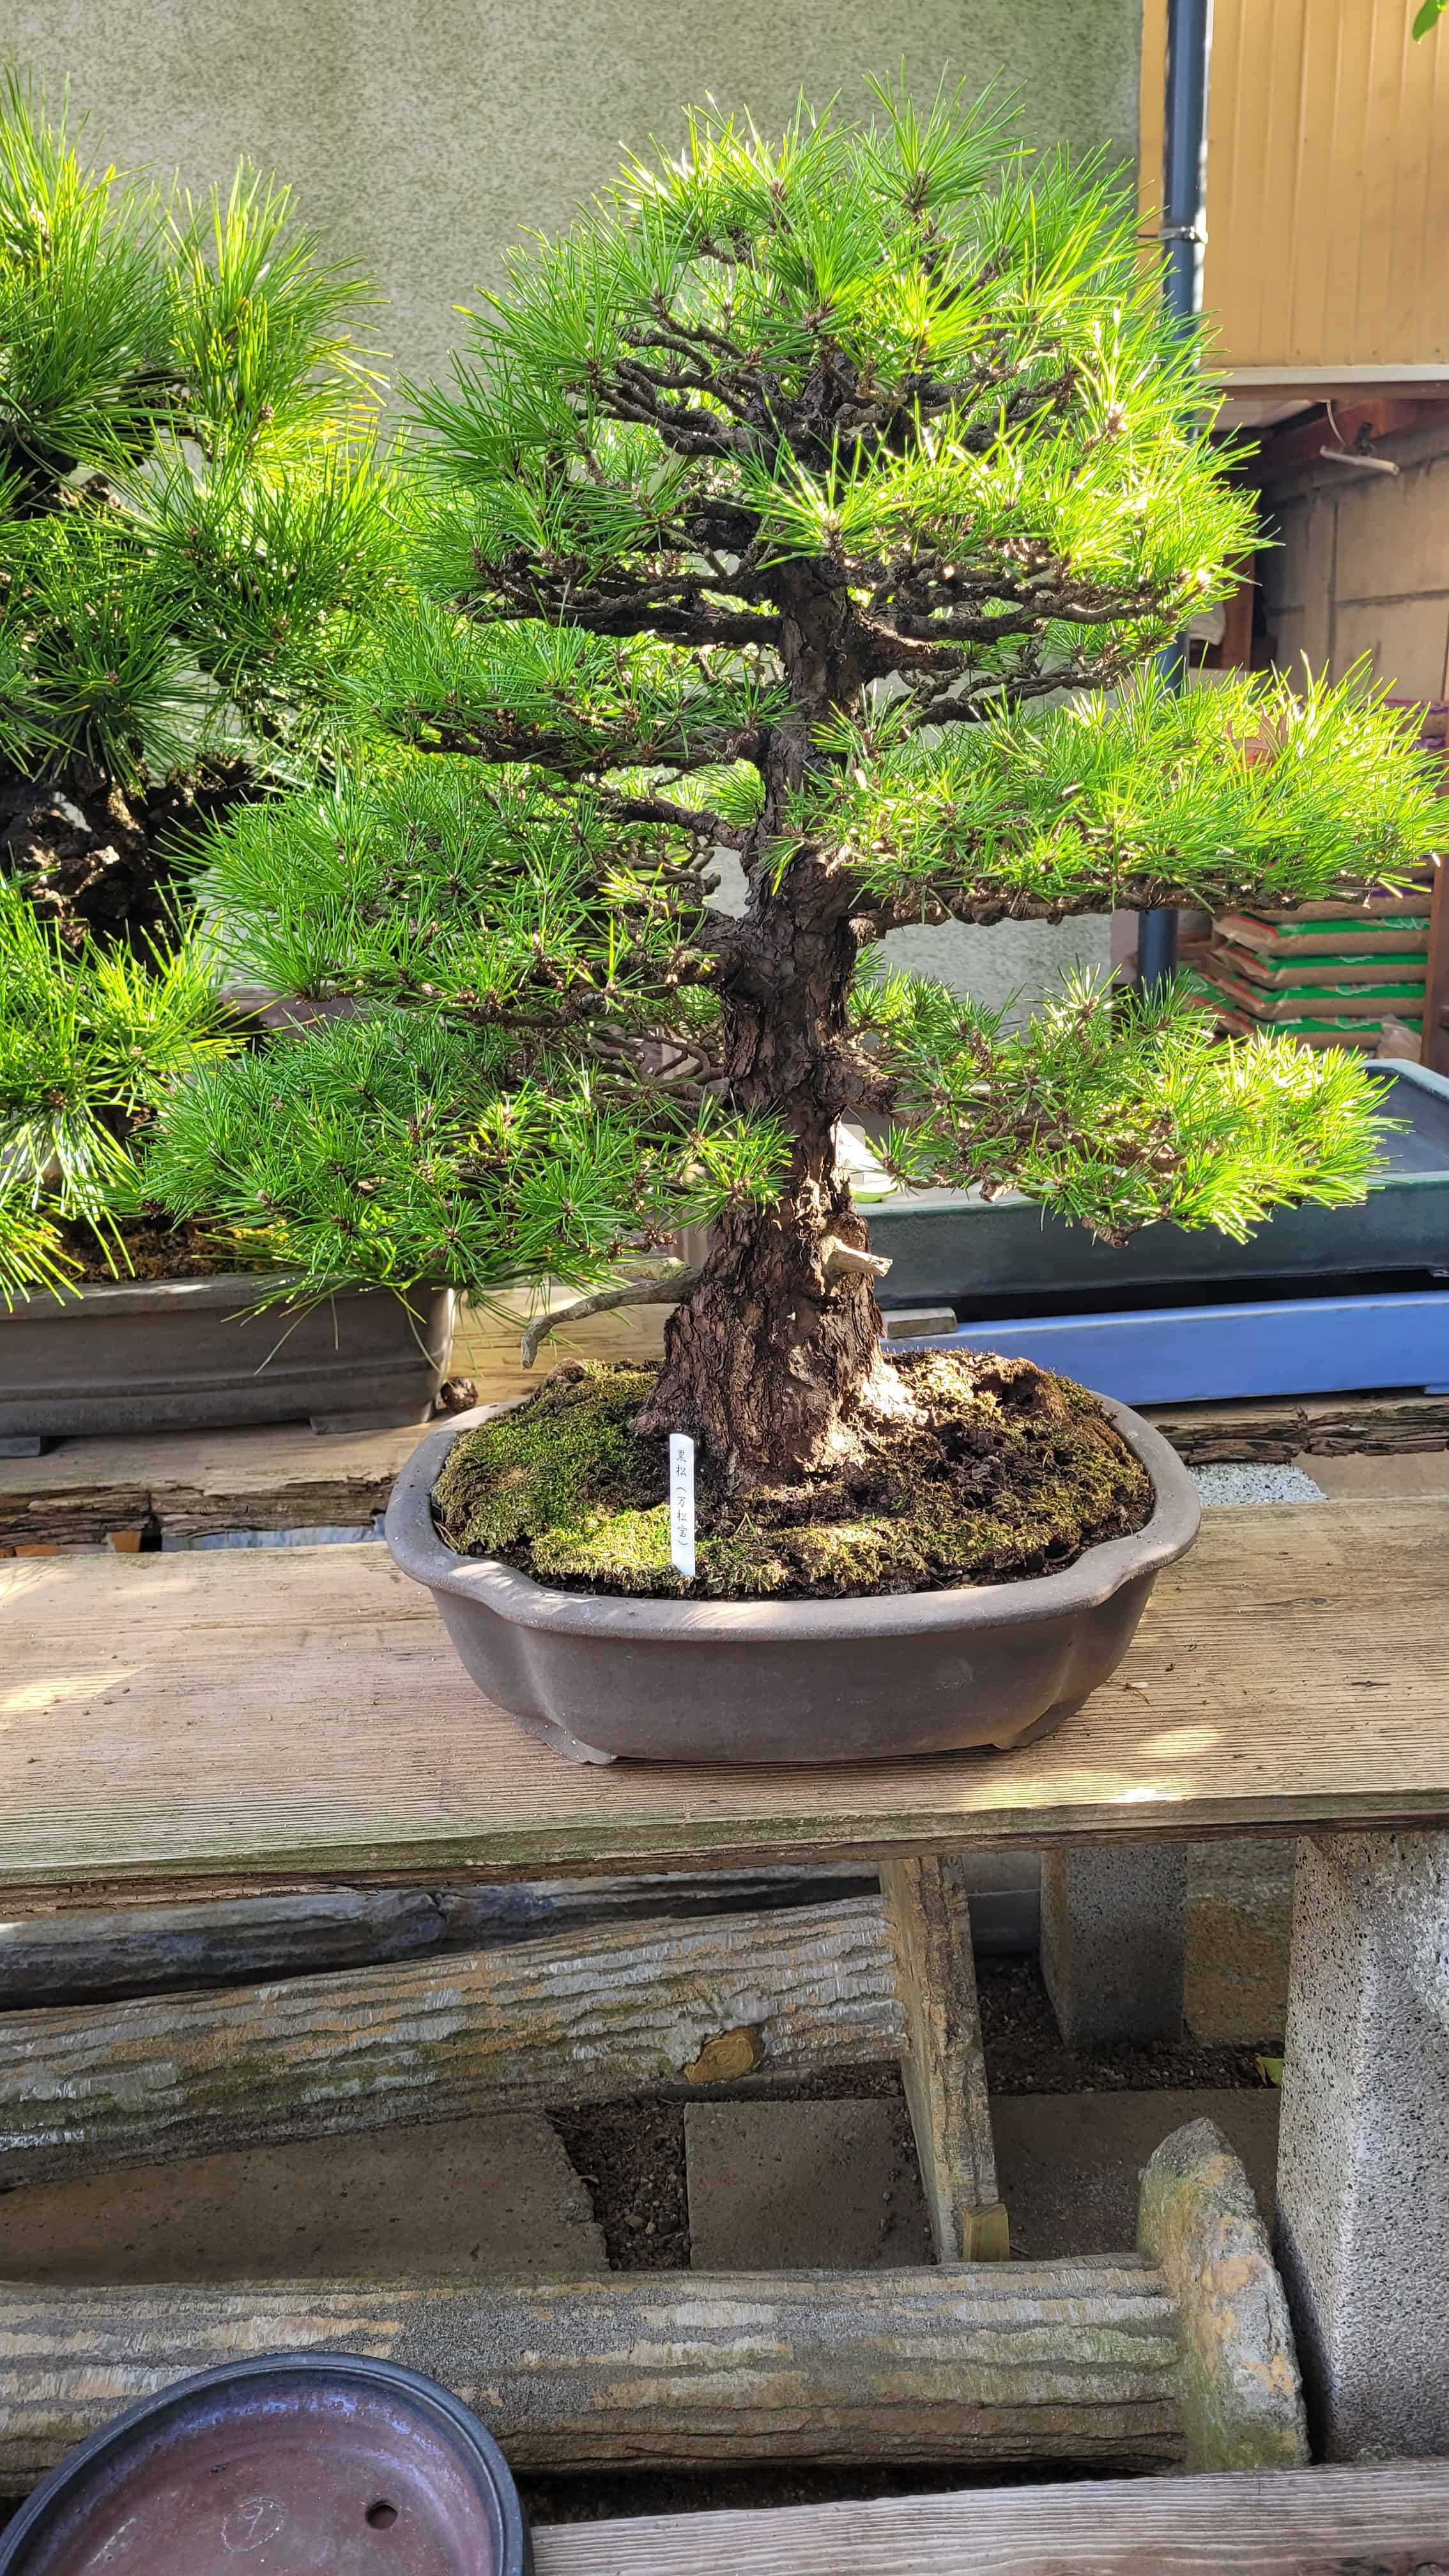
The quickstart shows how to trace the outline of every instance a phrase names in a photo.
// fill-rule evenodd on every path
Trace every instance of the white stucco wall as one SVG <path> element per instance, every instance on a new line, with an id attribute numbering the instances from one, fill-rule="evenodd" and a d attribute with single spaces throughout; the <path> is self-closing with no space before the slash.
<path id="1" fill-rule="evenodd" d="M 747 105 L 767 131 L 783 123 L 799 94 L 859 113 L 863 73 L 904 71 L 917 92 L 930 93 L 945 72 L 979 90 L 995 79 L 1020 92 L 1023 126 L 1035 143 L 1134 152 L 1141 0 L 917 0 L 884 16 L 872 0 L 816 0 L 807 11 L 764 0 L 441 0 L 8 0 L 0 18 L 0 47 L 91 112 L 96 146 L 121 165 L 176 170 L 192 189 L 226 178 L 243 152 L 296 183 L 309 215 L 380 279 L 392 302 L 384 337 L 408 373 L 437 371 L 458 337 L 455 305 L 499 278 L 500 251 L 525 227 L 552 230 L 617 170 L 622 148 L 681 141 L 680 103 L 712 96 L 730 109 Z"/>

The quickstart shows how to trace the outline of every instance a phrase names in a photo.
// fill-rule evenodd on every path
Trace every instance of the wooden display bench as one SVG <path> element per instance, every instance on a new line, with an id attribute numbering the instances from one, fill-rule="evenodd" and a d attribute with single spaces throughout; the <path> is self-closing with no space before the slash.
<path id="1" fill-rule="evenodd" d="M 464 1680 L 429 1601 L 375 1545 L 204 1555 L 59 1555 L 0 1566 L 7 1652 L 0 1692 L 0 1886 L 9 1918 L 273 1890 L 389 1888 L 860 1858 L 880 1870 L 881 1893 L 778 1913 L 620 1924 L 535 1943 L 198 1994 L 5 2015 L 0 2021 L 1 2181 L 484 2107 L 594 2099 L 670 2080 L 698 2089 L 752 2070 L 802 2073 L 884 2052 L 902 2058 L 941 2269 L 933 2273 L 824 2275 L 765 2283 L 682 2275 L 457 2293 L 386 2284 L 4 2293 L 0 2301 L 0 2454 L 28 2476 L 113 2405 L 248 2340 L 350 2343 L 409 2355 L 480 2398 L 525 2460 L 556 2466 L 751 2458 L 1283 2459 L 1190 2427 L 1186 2280 L 1225 2277 L 1214 2253 L 1170 2278 L 1166 2239 L 1103 2265 L 1001 2265 L 1003 2252 L 959 1855 L 979 1846 L 1109 1849 L 1220 1832 L 1396 1835 L 1449 1822 L 1449 1711 L 1439 1596 L 1446 1508 L 1422 1499 L 1243 1509 L 1210 1515 L 1196 1551 L 1162 1578 L 1124 1667 L 1054 1738 L 1016 1753 L 798 1772 L 571 1766 L 527 1739 Z M 543 2357 L 525 2389 L 499 2372 L 520 2343 Z M 1000 2373 L 1007 2350 L 1032 2356 L 1023 2405 Z M 722 2364 L 759 2330 L 759 2367 Z"/>

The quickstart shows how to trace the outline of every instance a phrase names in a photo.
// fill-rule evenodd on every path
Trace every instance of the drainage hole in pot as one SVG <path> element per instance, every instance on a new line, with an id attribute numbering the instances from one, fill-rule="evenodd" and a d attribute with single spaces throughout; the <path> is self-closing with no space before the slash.
<path id="1" fill-rule="evenodd" d="M 381 2499 L 366 2508 L 365 2519 L 368 2525 L 375 2529 L 388 2529 L 398 2521 L 398 2510 L 389 2500 Z"/>

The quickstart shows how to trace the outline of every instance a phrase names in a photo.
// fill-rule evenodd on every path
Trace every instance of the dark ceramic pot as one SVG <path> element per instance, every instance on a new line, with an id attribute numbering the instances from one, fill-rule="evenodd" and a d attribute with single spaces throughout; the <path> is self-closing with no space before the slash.
<path id="1" fill-rule="evenodd" d="M 1015 1582 L 897 1596 L 797 1602 L 695 1601 L 594 1596 L 552 1589 L 494 1560 L 464 1558 L 445 1545 L 434 1525 L 430 1499 L 452 1441 L 498 1407 L 459 1416 L 421 1443 L 393 1488 L 385 1534 L 398 1566 L 430 1589 L 460 1658 L 474 1681 L 527 1731 L 579 1762 L 623 1758 L 747 1765 L 901 1759 L 988 1745 L 1004 1750 L 1051 1731 L 1111 1674 L 1130 1642 L 1157 1574 L 1193 1545 L 1201 1506 L 1191 1476 L 1165 1440 L 1125 1405 L 1101 1399 L 1155 1484 L 1155 1511 L 1139 1534 L 1091 1547 L 1065 1572 Z"/>
<path id="2" fill-rule="evenodd" d="M 384 2576 L 531 2576 L 532 2555 L 521 2503 L 501 2451 L 474 2416 L 442 2386 L 384 2361 L 338 2353 L 265 2356 L 190 2378 L 131 2409 L 79 2447 L 46 2479 L 0 2537 L 0 2576 L 234 2576 L 239 2566 L 281 2576 Z"/>
<path id="3" fill-rule="evenodd" d="M 448 1366 L 456 1305 L 451 1290 L 417 1290 L 407 1299 L 379 1289 L 345 1291 L 298 1309 L 264 1305 L 278 1284 L 274 1274 L 226 1274 L 198 1278 L 87 1284 L 71 1295 L 24 1295 L 0 1316 L 0 1454 L 29 1454 L 58 1437 L 270 1423 L 302 1418 L 321 1431 L 381 1428 L 426 1420 Z"/>

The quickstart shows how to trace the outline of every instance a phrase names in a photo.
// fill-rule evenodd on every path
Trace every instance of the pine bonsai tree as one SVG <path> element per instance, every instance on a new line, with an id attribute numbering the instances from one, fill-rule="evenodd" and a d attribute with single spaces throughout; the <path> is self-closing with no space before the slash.
<path id="1" fill-rule="evenodd" d="M 89 1254 L 123 1273 L 131 1264 L 121 1220 L 141 1207 L 131 1142 L 192 1065 L 239 1037 L 217 995 L 210 945 L 187 930 L 186 852 L 204 823 L 253 795 L 327 770 L 354 714 L 340 683 L 350 647 L 397 568 L 392 476 L 372 461 L 378 384 L 350 333 L 373 290 L 326 260 L 280 184 L 242 169 L 229 193 L 200 206 L 85 163 L 78 136 L 13 71 L 0 79 L 0 1294 L 62 1284 Z"/>
<path id="2" fill-rule="evenodd" d="M 800 115 L 776 150 L 741 125 L 698 117 L 679 161 L 640 165 L 561 242 L 520 251 L 449 386 L 421 400 L 430 446 L 417 543 L 428 608 L 392 619 L 368 691 L 376 715 L 437 762 L 243 815 L 212 848 L 214 890 L 272 977 L 362 1006 L 301 1043 L 209 1071 L 175 1103 L 153 1173 L 176 1202 L 223 1209 L 313 1281 L 448 1279 L 475 1291 L 544 1270 L 586 1286 L 608 1277 L 624 1243 L 712 1216 L 709 1257 L 682 1294 L 638 1431 L 687 1430 L 736 1485 L 811 1474 L 859 1409 L 890 1403 L 866 1233 L 836 1161 L 839 1121 L 875 1121 L 888 1167 L 908 1179 L 1015 1188 L 1114 1239 L 1157 1221 L 1245 1230 L 1276 1203 L 1357 1196 L 1374 1162 L 1371 1086 L 1357 1061 L 1269 1040 L 1221 1045 L 1183 986 L 1137 998 L 1076 983 L 1021 1032 L 936 983 L 872 971 L 872 950 L 897 926 L 1319 896 L 1344 875 L 1399 880 L 1433 837 L 1433 797 L 1399 720 L 1360 689 L 1250 680 L 1172 697 L 1152 665 L 1192 612 L 1220 598 L 1252 528 L 1251 501 L 1202 434 L 1197 373 L 1140 264 L 1133 210 L 1099 169 L 1029 168 L 995 112 L 940 98 L 927 114 L 882 88 L 865 132 Z M 716 851 L 744 872 L 745 910 L 717 905 Z"/>
<path id="3" fill-rule="evenodd" d="M 200 206 L 85 163 L 78 136 L 12 70 L 0 80 L 0 861 L 70 938 L 87 928 L 142 944 L 167 922 L 170 857 L 196 825 L 270 778 L 304 779 L 338 725 L 337 663 L 356 612 L 371 602 L 394 554 L 386 479 L 370 463 L 375 384 L 351 329 L 374 294 L 362 278 L 326 262 L 283 186 L 242 168 L 230 192 Z"/>

